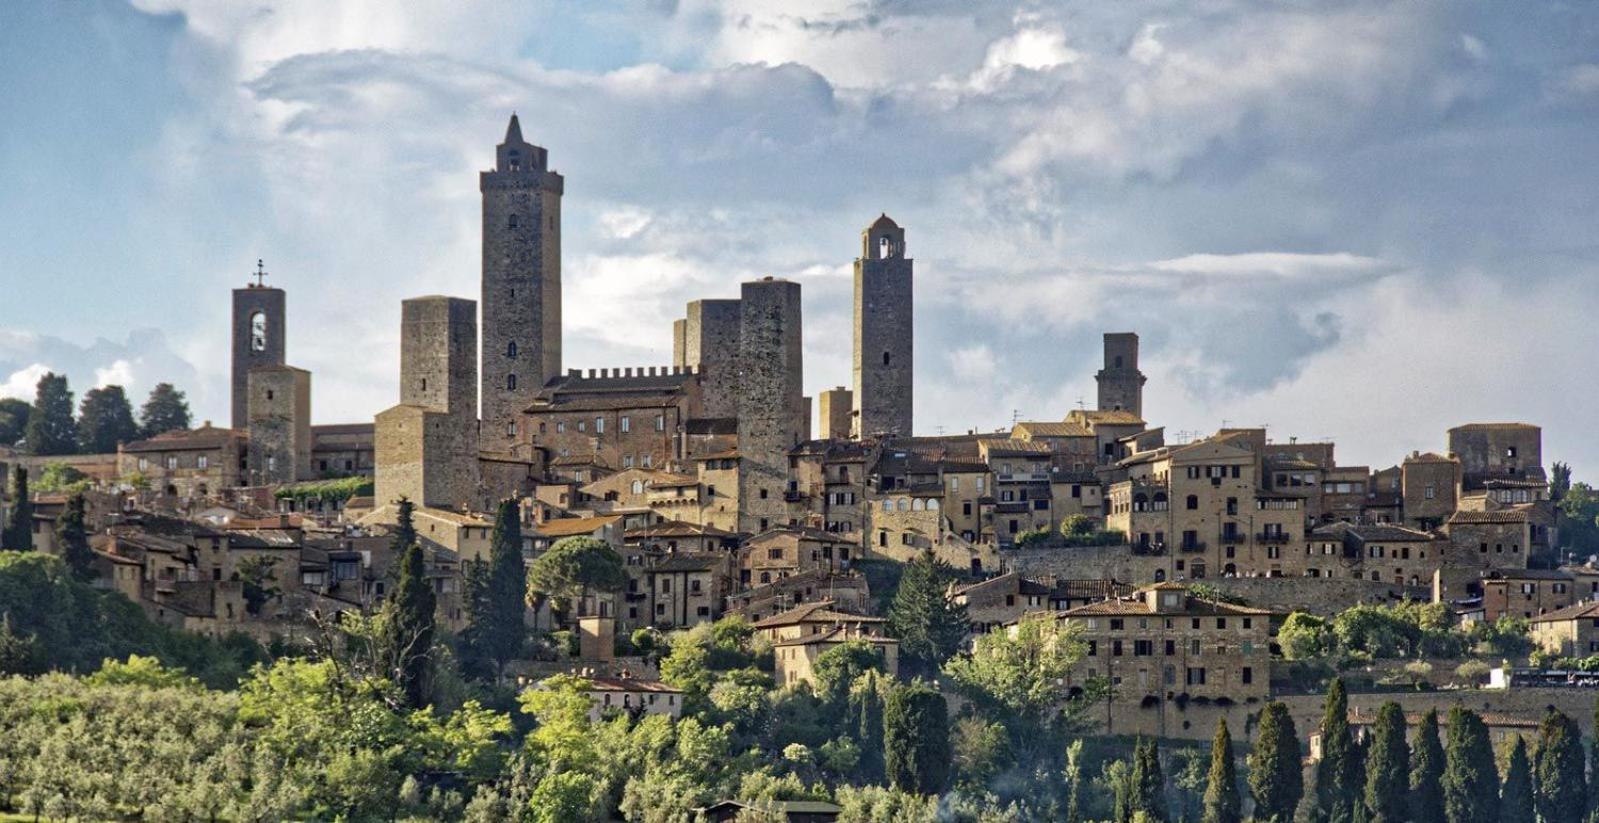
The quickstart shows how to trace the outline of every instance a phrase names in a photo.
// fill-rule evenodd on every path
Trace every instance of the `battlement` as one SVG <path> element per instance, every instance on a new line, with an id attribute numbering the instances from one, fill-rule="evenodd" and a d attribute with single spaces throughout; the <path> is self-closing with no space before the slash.
<path id="1" fill-rule="evenodd" d="M 706 372 L 703 366 L 674 366 L 625 367 L 577 369 L 568 369 L 567 378 L 588 380 L 599 379 L 615 379 L 674 376 L 679 375 L 702 375 Z"/>

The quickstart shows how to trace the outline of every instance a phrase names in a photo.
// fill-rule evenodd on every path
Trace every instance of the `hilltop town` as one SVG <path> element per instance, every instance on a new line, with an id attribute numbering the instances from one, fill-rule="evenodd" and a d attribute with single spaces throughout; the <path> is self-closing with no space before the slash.
<path id="1" fill-rule="evenodd" d="M 568 369 L 563 362 L 561 209 L 565 181 L 513 117 L 479 182 L 482 201 L 482 290 L 474 297 L 423 295 L 402 302 L 396 403 L 366 422 L 321 424 L 311 419 L 312 374 L 287 362 L 290 294 L 259 279 L 233 290 L 231 418 L 117 443 L 114 451 L 56 456 L 0 447 L 0 466 L 13 481 L 0 507 L 7 546 L 67 556 L 78 539 L 87 585 L 123 596 L 157 626 L 218 639 L 243 634 L 265 648 L 317 642 L 342 615 L 376 615 L 418 573 L 434 598 L 438 631 L 456 636 L 474 628 L 474 579 L 514 518 L 521 570 L 574 545 L 614 551 L 621 578 L 580 592 L 529 591 L 521 621 L 529 639 L 496 668 L 503 683 L 577 676 L 596 722 L 618 710 L 678 717 L 697 695 L 662 663 L 667 636 L 701 627 L 740 625 L 769 649 L 773 687 L 827 689 L 835 649 L 870 648 L 886 676 L 927 675 L 993 636 L 1016 638 L 1039 619 L 1070 633 L 1082 650 L 1056 681 L 1058 703 L 1078 702 L 1077 720 L 1092 733 L 1209 741 L 1220 720 L 1242 736 L 1272 700 L 1287 705 L 1317 762 L 1323 689 L 1335 674 L 1350 682 L 1349 722 L 1363 729 L 1401 684 L 1411 713 L 1471 702 L 1497 740 L 1537 726 L 1555 705 L 1589 728 L 1594 683 L 1575 671 L 1599 651 L 1599 569 L 1561 550 L 1570 473 L 1544 457 L 1540 427 L 1526 422 L 1464 421 L 1385 466 L 1340 464 L 1335 442 L 1276 441 L 1265 428 L 1225 428 L 1203 437 L 1170 437 L 1145 403 L 1138 334 L 1107 330 L 1095 404 L 997 430 L 930 436 L 914 422 L 915 275 L 906 230 L 885 214 L 869 219 L 854 250 L 853 384 L 805 396 L 801 282 L 765 277 L 688 303 L 672 328 L 638 332 L 671 336 L 672 363 Z M 953 646 L 935 656 L 889 612 L 902 582 L 926 573 L 965 623 Z M 18 493 L 18 485 L 70 471 L 72 488 Z M 404 551 L 413 532 L 424 567 L 404 570 Z"/>

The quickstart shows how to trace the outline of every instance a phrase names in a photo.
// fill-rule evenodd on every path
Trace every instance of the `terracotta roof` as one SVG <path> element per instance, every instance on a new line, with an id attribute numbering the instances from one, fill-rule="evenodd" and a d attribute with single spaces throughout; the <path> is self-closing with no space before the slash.
<path id="1" fill-rule="evenodd" d="M 1556 622 L 1575 619 L 1585 619 L 1599 616 L 1599 602 L 1588 602 L 1576 604 L 1552 611 L 1530 618 L 1530 622 L 1536 623 L 1543 622 Z"/>
<path id="2" fill-rule="evenodd" d="M 1527 512 L 1520 510 L 1500 510 L 1496 511 L 1456 511 L 1449 518 L 1447 523 L 1452 524 L 1460 523 L 1465 524 L 1489 524 L 1520 523 L 1527 522 Z"/>
<path id="3" fill-rule="evenodd" d="M 881 617 L 853 614 L 832 609 L 836 602 L 830 598 L 805 604 L 753 623 L 753 627 L 759 629 L 798 625 L 809 622 L 862 623 L 887 623 L 886 619 Z"/>
<path id="4" fill-rule="evenodd" d="M 1022 439 L 1064 437 L 1094 437 L 1093 433 L 1085 426 L 1079 423 L 1071 422 L 1024 421 L 1014 425 L 1012 431 L 1012 438 L 1018 437 Z"/>
<path id="5" fill-rule="evenodd" d="M 1003 439 L 988 439 L 981 441 L 981 447 L 989 457 L 997 455 L 1049 455 L 1053 450 L 1047 443 L 1009 438 Z"/>
<path id="6" fill-rule="evenodd" d="M 429 507 L 416 507 L 415 512 L 419 515 L 423 515 L 447 521 L 458 525 L 472 527 L 493 527 L 492 521 L 478 515 L 460 513 L 448 510 Z"/>
<path id="7" fill-rule="evenodd" d="M 1403 463 L 1448 463 L 1459 462 L 1454 458 L 1445 456 L 1430 452 L 1416 453 L 1404 459 Z"/>
<path id="8" fill-rule="evenodd" d="M 643 569 L 647 573 L 657 572 L 666 573 L 712 571 L 716 570 L 725 560 L 725 555 L 705 554 L 673 554 Z"/>
<path id="9" fill-rule="evenodd" d="M 1073 410 L 1066 419 L 1069 423 L 1074 415 L 1096 424 L 1119 425 L 1142 425 L 1146 422 L 1138 415 L 1126 410 Z"/>
<path id="10" fill-rule="evenodd" d="M 629 677 L 609 677 L 598 676 L 585 678 L 589 684 L 588 691 L 616 691 L 665 693 L 682 694 L 681 690 L 672 687 L 660 681 L 633 678 Z"/>
<path id="11" fill-rule="evenodd" d="M 682 521 L 673 520 L 629 530 L 624 533 L 624 538 L 629 540 L 671 537 L 702 537 L 728 539 L 738 537 L 736 533 L 724 531 L 710 526 L 689 523 Z"/>
<path id="12" fill-rule="evenodd" d="M 1435 539 L 1430 533 L 1389 524 L 1379 524 L 1377 525 L 1349 525 L 1346 530 L 1363 542 L 1399 542 L 1430 541 Z"/>
<path id="13" fill-rule="evenodd" d="M 612 525 L 621 520 L 621 515 L 605 515 L 585 518 L 563 518 L 546 521 L 533 527 L 533 533 L 546 537 L 559 537 L 587 535 L 604 527 Z"/>
<path id="14" fill-rule="evenodd" d="M 233 442 L 244 438 L 244 434 L 233 430 L 211 426 L 190 430 L 177 430 L 164 433 L 151 438 L 124 444 L 121 449 L 125 452 L 146 452 L 192 450 L 203 450 L 221 448 Z"/>
<path id="15" fill-rule="evenodd" d="M 853 640 L 861 640 L 875 645 L 886 646 L 890 645 L 898 646 L 898 640 L 891 638 L 877 636 L 863 635 L 853 632 L 848 627 L 840 625 L 829 630 L 773 643 L 774 647 L 804 646 L 825 643 L 841 643 Z"/>

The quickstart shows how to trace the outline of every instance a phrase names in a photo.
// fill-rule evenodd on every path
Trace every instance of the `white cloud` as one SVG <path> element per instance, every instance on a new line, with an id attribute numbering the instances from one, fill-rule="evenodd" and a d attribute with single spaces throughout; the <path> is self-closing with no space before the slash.
<path id="1" fill-rule="evenodd" d="M 0 384 L 0 397 L 21 399 L 31 402 L 35 399 L 38 381 L 46 374 L 52 371 L 50 367 L 41 363 L 34 363 L 10 373 L 4 382 Z"/>
<path id="2" fill-rule="evenodd" d="M 117 385 L 125 387 L 135 383 L 134 365 L 125 359 L 118 359 L 109 365 L 95 370 L 94 387 L 103 387 L 109 385 Z"/>

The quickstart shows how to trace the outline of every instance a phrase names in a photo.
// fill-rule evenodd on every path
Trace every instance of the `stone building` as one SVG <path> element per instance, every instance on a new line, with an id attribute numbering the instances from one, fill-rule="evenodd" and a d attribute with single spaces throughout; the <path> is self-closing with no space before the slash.
<path id="1" fill-rule="evenodd" d="M 477 350 L 476 303 L 462 298 L 433 296 L 408 299 L 402 305 L 400 404 L 377 414 L 375 438 L 375 501 L 380 508 L 405 496 L 419 505 L 443 509 L 486 506 L 479 485 L 477 406 Z"/>
<path id="2" fill-rule="evenodd" d="M 551 379 L 562 373 L 561 268 L 561 206 L 564 178 L 549 168 L 547 149 L 524 141 L 517 116 L 513 113 L 503 142 L 497 146 L 495 169 L 479 173 L 482 202 L 482 267 L 481 282 L 482 322 L 482 418 L 485 449 L 504 452 L 516 439 L 522 411 L 532 404 L 538 391 Z"/>
<path id="3" fill-rule="evenodd" d="M 312 446 L 312 477 L 372 476 L 375 468 L 375 427 L 373 423 L 315 425 L 311 426 Z"/>
<path id="4" fill-rule="evenodd" d="M 1478 423 L 1459 426 L 1448 430 L 1448 445 L 1451 455 L 1459 460 L 1462 488 L 1467 491 L 1482 489 L 1486 481 L 1493 479 L 1545 481 L 1546 477 L 1541 457 L 1541 428 L 1523 423 Z"/>
<path id="5" fill-rule="evenodd" d="M 1524 618 L 1528 619 L 1568 607 L 1577 600 L 1576 587 L 1571 574 L 1561 570 L 1539 569 L 1504 569 L 1491 572 L 1481 581 L 1483 613 L 1484 619 L 1491 622 L 1505 616 Z"/>
<path id="6" fill-rule="evenodd" d="M 847 439 L 851 436 L 853 405 L 853 393 L 845 387 L 836 387 L 822 392 L 819 397 L 820 440 L 838 440 Z"/>
<path id="7" fill-rule="evenodd" d="M 185 498 L 207 497 L 242 484 L 248 440 L 243 432 L 212 426 L 210 420 L 194 430 L 177 430 L 120 446 L 117 458 L 119 476 L 143 475 L 152 490 L 169 496 Z"/>
<path id="8" fill-rule="evenodd" d="M 1440 527 L 1457 508 L 1461 490 L 1461 463 L 1457 458 L 1415 451 L 1402 462 L 1400 468 L 1400 491 L 1405 525 L 1421 529 L 1434 529 Z"/>
<path id="9" fill-rule="evenodd" d="M 741 316 L 740 301 L 736 299 L 704 299 L 688 302 L 684 319 L 674 322 L 674 367 L 703 374 L 703 415 L 709 418 L 732 418 L 738 415 L 738 365 Z"/>
<path id="10" fill-rule="evenodd" d="M 913 384 L 913 320 L 914 310 L 913 261 L 906 256 L 904 231 L 884 213 L 862 232 L 862 250 L 854 269 L 854 398 L 857 410 L 855 430 L 859 437 L 912 436 Z"/>
<path id="11" fill-rule="evenodd" d="M 814 664 L 821 654 L 846 642 L 859 641 L 868 644 L 880 653 L 886 675 L 891 679 L 897 675 L 898 641 L 872 632 L 871 628 L 859 627 L 853 623 L 845 623 L 823 631 L 810 633 L 774 643 L 774 678 L 780 687 L 794 687 L 801 683 L 815 684 Z"/>
<path id="12" fill-rule="evenodd" d="M 1140 589 L 1128 598 L 1099 601 L 1056 613 L 1055 618 L 1080 629 L 1086 652 L 1065 682 L 1068 694 L 1080 693 L 1091 681 L 1104 681 L 1111 689 L 1101 712 L 1091 712 L 1088 718 L 1102 720 L 1102 731 L 1109 734 L 1151 734 L 1176 737 L 1170 705 L 1201 701 L 1227 704 L 1264 701 L 1269 695 L 1272 625 L 1271 611 L 1200 599 L 1189 594 L 1185 586 L 1168 582 Z"/>
<path id="13" fill-rule="evenodd" d="M 286 365 L 257 367 L 248 374 L 248 451 L 246 481 L 248 485 L 270 485 L 285 484 L 314 477 L 312 465 L 313 437 L 311 423 L 311 372 Z"/>
<path id="14" fill-rule="evenodd" d="M 243 432 L 249 424 L 248 377 L 253 369 L 270 366 L 281 366 L 285 364 L 286 303 L 284 290 L 263 285 L 259 282 L 233 290 L 232 315 L 231 428 Z"/>
<path id="15" fill-rule="evenodd" d="M 1529 637 L 1536 646 L 1547 653 L 1564 657 L 1586 657 L 1599 655 L 1599 602 L 1584 602 L 1532 616 L 1529 621 Z"/>
<path id="16" fill-rule="evenodd" d="M 687 368 L 661 366 L 573 371 L 550 380 L 523 412 L 526 451 L 544 454 L 549 460 L 576 457 L 588 457 L 594 464 L 614 471 L 635 468 L 671 469 L 686 462 L 685 433 L 688 423 L 703 416 L 702 376 Z"/>
<path id="17" fill-rule="evenodd" d="M 782 496 L 788 481 L 788 451 L 802 440 L 806 426 L 802 392 L 803 374 L 801 295 L 800 284 L 770 277 L 742 284 L 740 306 L 740 389 L 738 395 L 738 531 L 754 534 L 788 522 L 788 507 Z"/>
<path id="18" fill-rule="evenodd" d="M 1095 376 L 1097 387 L 1097 410 L 1102 411 L 1125 411 L 1142 418 L 1142 389 L 1147 379 L 1138 368 L 1138 336 L 1134 333 L 1106 333 L 1103 338 L 1104 348 L 1104 366 Z"/>

